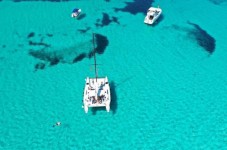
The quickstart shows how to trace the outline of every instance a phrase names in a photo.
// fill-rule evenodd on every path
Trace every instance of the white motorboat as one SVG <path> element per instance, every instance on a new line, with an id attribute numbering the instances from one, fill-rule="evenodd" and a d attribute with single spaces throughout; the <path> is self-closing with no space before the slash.
<path id="1" fill-rule="evenodd" d="M 83 98 L 83 106 L 85 113 L 89 113 L 88 112 L 89 107 L 106 107 L 106 111 L 109 112 L 110 110 L 111 95 L 110 90 L 110 86 L 107 77 L 98 77 L 97 73 L 95 51 L 95 47 L 94 47 L 93 48 L 94 56 L 95 75 L 97 77 L 90 78 L 88 77 L 84 80 L 86 81 L 85 84 Z M 94 37 L 94 33 L 93 36 L 93 47 L 94 46 Z"/>
<path id="2" fill-rule="evenodd" d="M 160 16 L 162 12 L 162 9 L 158 7 L 159 8 L 152 7 L 151 6 L 148 10 L 147 14 L 144 20 L 144 23 L 149 24 L 153 24 Z"/>
<path id="3" fill-rule="evenodd" d="M 71 16 L 71 17 L 75 18 L 76 17 L 81 13 L 81 9 L 76 8 L 74 9 L 73 10 Z"/>

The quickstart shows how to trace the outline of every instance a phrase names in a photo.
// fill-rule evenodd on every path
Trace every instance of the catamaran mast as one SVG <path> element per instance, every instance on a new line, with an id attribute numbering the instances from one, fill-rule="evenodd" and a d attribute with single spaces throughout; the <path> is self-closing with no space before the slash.
<path id="1" fill-rule="evenodd" d="M 95 52 L 96 54 L 95 47 L 95 33 L 93 33 L 93 47 L 94 59 L 95 73 L 96 79 L 96 83 L 97 81 L 98 75 L 97 70 L 96 57 Z"/>

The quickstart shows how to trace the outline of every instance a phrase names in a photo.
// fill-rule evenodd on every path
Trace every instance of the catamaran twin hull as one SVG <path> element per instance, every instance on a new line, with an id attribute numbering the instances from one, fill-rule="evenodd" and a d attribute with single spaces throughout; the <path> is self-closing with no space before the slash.
<path id="1" fill-rule="evenodd" d="M 109 112 L 110 110 L 111 95 L 110 94 L 110 88 L 109 84 L 108 79 L 107 77 L 103 78 L 91 78 L 87 77 L 85 81 L 86 81 L 84 90 L 83 103 L 83 107 L 86 113 L 88 112 L 88 108 L 91 107 L 106 107 L 106 111 Z"/>

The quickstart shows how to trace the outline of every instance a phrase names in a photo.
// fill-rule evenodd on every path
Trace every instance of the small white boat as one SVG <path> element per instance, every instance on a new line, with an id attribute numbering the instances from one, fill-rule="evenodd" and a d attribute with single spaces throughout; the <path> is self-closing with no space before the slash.
<path id="1" fill-rule="evenodd" d="M 97 76 L 96 62 L 95 51 L 95 47 L 94 49 L 94 59 L 95 73 L 96 77 L 91 78 L 87 77 L 85 80 L 85 84 L 83 96 L 83 106 L 85 113 L 89 113 L 88 112 L 89 107 L 106 107 L 106 111 L 109 112 L 110 110 L 111 95 L 110 90 L 110 86 L 107 77 L 103 77 L 101 78 Z M 93 35 L 93 47 L 94 45 L 94 33 Z"/>
<path id="2" fill-rule="evenodd" d="M 158 7 L 159 8 L 152 7 L 151 6 L 148 10 L 147 14 L 144 20 L 144 23 L 149 24 L 153 24 L 160 16 L 162 12 L 162 9 Z"/>
<path id="3" fill-rule="evenodd" d="M 75 18 L 76 17 L 81 13 L 81 9 L 74 8 L 76 9 L 73 9 L 71 16 L 71 17 Z"/>

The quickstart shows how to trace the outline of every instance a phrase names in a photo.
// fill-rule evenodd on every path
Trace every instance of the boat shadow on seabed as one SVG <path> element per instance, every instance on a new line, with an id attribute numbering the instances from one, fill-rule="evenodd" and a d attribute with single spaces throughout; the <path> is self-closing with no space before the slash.
<path id="1" fill-rule="evenodd" d="M 80 14 L 77 18 L 77 20 L 81 20 L 87 16 L 85 15 L 87 14 L 84 13 Z"/>

